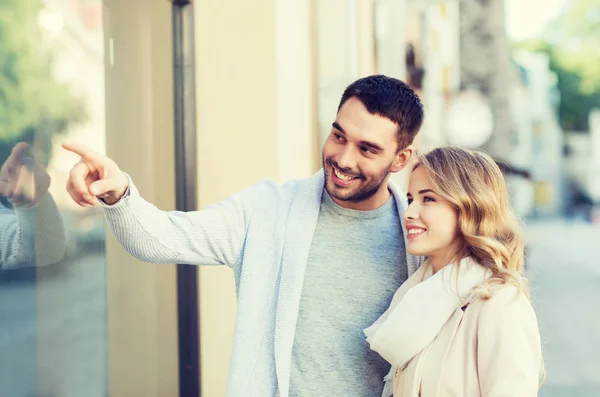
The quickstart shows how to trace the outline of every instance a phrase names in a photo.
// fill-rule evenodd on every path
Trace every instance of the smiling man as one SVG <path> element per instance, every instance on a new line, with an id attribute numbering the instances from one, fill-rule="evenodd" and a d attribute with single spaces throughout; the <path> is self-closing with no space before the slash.
<path id="1" fill-rule="evenodd" d="M 423 123 L 422 103 L 409 87 L 399 80 L 383 76 L 370 76 L 354 82 L 345 90 L 330 134 L 323 148 L 323 169 L 308 179 L 291 181 L 283 185 L 270 181 L 262 182 L 202 210 L 187 213 L 162 211 L 142 199 L 129 177 L 110 159 L 83 146 L 67 144 L 65 148 L 79 154 L 82 159 L 72 170 L 67 187 L 73 199 L 82 206 L 94 205 L 100 198 L 112 231 L 124 247 L 139 259 L 155 263 L 183 263 L 231 266 L 235 276 L 238 308 L 227 396 L 238 397 L 381 396 L 384 378 L 390 366 L 369 348 L 362 331 L 383 313 L 397 288 L 419 265 L 421 259 L 409 257 L 405 249 L 405 232 L 400 221 L 406 206 L 405 197 L 389 180 L 390 174 L 402 170 L 413 155 L 412 141 Z"/>
<path id="2" fill-rule="evenodd" d="M 326 189 L 335 202 L 344 207 L 362 210 L 374 209 L 383 204 L 390 196 L 387 183 L 390 174 L 400 171 L 411 158 L 413 150 L 411 144 L 422 122 L 423 113 L 418 99 L 409 88 L 402 85 L 406 92 L 401 91 L 397 94 L 404 94 L 407 98 L 397 98 L 386 96 L 370 98 L 368 89 L 381 89 L 374 84 L 377 77 L 388 80 L 382 76 L 373 76 L 356 82 L 345 90 L 331 133 L 323 148 L 323 165 L 327 176 Z M 402 99 L 408 102 L 414 101 L 415 110 L 402 103 Z M 405 131 L 400 127 L 402 122 L 412 132 Z"/>

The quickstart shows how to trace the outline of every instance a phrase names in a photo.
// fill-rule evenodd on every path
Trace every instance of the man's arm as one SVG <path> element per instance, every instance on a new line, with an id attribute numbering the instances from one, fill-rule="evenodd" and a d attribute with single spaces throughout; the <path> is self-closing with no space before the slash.
<path id="1" fill-rule="evenodd" d="M 170 212 L 162 211 L 143 199 L 129 178 L 113 160 L 82 145 L 64 144 L 64 148 L 79 155 L 82 159 L 71 169 L 67 190 L 75 202 L 82 206 L 96 205 L 100 199 L 105 205 L 105 213 L 112 231 L 124 248 L 141 260 L 158 263 L 225 264 L 233 267 L 239 260 L 245 240 L 251 212 L 255 203 L 260 184 L 245 190 L 217 204 L 200 211 L 188 212 Z"/>
<path id="2" fill-rule="evenodd" d="M 46 193 L 34 207 L 10 209 L 0 205 L 0 266 L 3 270 L 31 266 L 42 266 L 57 263 L 63 258 L 66 249 L 65 234 L 61 217 L 57 207 L 50 194 Z"/>
<path id="3" fill-rule="evenodd" d="M 200 211 L 185 212 L 173 211 L 162 211 L 142 198 L 134 184 L 130 182 L 129 190 L 122 199 L 113 205 L 104 205 L 105 215 L 112 232 L 120 243 L 130 254 L 143 261 L 155 263 L 178 263 L 212 265 L 224 264 L 233 267 L 239 260 L 245 240 L 250 215 L 255 201 L 254 197 L 261 189 L 259 185 L 246 189 Z"/>
<path id="4" fill-rule="evenodd" d="M 34 157 L 30 154 L 31 148 L 26 142 L 20 142 L 14 146 L 10 154 L 0 168 L 0 268 L 5 269 L 27 266 L 36 266 L 52 264 L 60 261 L 63 257 L 66 249 L 64 228 L 60 214 L 52 197 L 48 192 L 50 177 L 44 168 L 35 162 Z"/>

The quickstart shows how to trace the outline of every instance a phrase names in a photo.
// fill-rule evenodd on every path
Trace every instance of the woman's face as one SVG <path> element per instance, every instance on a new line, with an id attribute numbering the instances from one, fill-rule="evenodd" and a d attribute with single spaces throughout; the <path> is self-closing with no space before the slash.
<path id="1" fill-rule="evenodd" d="M 407 196 L 409 205 L 403 216 L 407 231 L 407 252 L 412 255 L 428 257 L 433 266 L 437 270 L 446 265 L 460 249 L 461 239 L 458 227 L 458 215 L 451 203 L 444 199 L 435 192 L 432 182 L 422 167 L 417 167 L 410 176 Z"/>

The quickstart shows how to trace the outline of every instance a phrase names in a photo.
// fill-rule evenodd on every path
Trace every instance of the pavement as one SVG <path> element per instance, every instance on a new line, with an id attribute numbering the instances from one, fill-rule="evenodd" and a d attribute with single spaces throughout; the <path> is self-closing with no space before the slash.
<path id="1" fill-rule="evenodd" d="M 547 379 L 540 392 L 540 397 L 600 397 L 600 226 L 581 222 L 571 222 L 563 220 L 546 221 L 530 222 L 526 230 L 526 237 L 530 250 L 528 258 L 528 273 L 532 290 L 532 299 L 538 318 L 542 340 L 547 373 Z"/>

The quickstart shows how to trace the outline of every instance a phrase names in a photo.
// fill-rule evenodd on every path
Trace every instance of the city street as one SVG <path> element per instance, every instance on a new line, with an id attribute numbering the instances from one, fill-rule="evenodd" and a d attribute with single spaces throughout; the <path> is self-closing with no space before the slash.
<path id="1" fill-rule="evenodd" d="M 572 223 L 565 221 L 542 221 L 528 224 L 527 238 L 530 249 L 528 262 L 533 301 L 538 317 L 541 333 L 547 372 L 547 379 L 540 393 L 540 397 L 595 397 L 600 395 L 600 314 L 598 307 L 600 299 L 600 226 L 581 223 Z"/>

